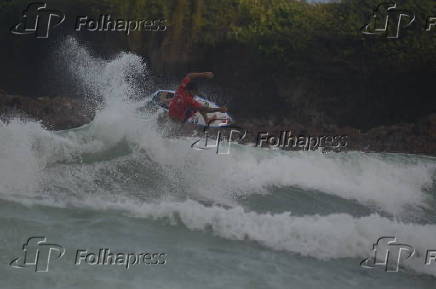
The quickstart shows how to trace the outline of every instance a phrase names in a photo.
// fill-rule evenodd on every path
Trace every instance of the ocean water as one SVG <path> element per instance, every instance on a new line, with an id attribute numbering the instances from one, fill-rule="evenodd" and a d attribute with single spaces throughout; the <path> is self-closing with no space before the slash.
<path id="1" fill-rule="evenodd" d="M 217 155 L 211 150 L 195 151 L 190 147 L 197 137 L 168 137 L 164 128 L 157 123 L 157 114 L 141 110 L 145 88 L 137 80 L 148 76 L 147 64 L 134 54 L 122 53 L 113 59 L 105 60 L 94 56 L 87 48 L 70 38 L 60 45 L 55 55 L 66 64 L 68 74 L 88 96 L 101 105 L 92 123 L 79 128 L 57 132 L 48 131 L 38 122 L 17 118 L 0 124 L 0 288 L 302 288 L 434 288 L 436 280 L 436 264 L 426 266 L 424 261 L 427 250 L 436 250 L 435 178 L 436 174 L 436 158 L 402 154 L 294 152 L 272 150 L 234 145 L 229 155 Z M 372 269 L 362 268 L 359 262 L 369 257 L 374 243 L 382 236 L 394 236 L 402 243 L 412 245 L 416 251 L 414 257 L 403 262 L 398 273 L 385 272 L 382 267 Z M 165 264 L 112 265 L 75 264 L 78 250 L 98 253 L 101 248 L 121 253 L 156 252 L 165 255 Z M 23 268 L 14 268 L 9 265 L 14 258 L 23 256 L 23 245 L 30 237 L 45 236 L 48 243 L 62 246 L 66 253 L 60 258 L 50 257 L 49 272 L 35 272 L 35 266 L 29 264 Z M 145 84 L 150 91 L 154 88 L 152 82 Z"/>

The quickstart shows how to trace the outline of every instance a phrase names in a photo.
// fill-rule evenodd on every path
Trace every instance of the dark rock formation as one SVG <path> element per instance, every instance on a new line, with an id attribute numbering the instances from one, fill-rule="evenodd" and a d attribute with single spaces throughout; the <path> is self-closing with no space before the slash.
<path id="1" fill-rule="evenodd" d="M 93 113 L 91 109 L 87 109 L 87 105 L 83 102 L 79 100 L 66 97 L 58 97 L 50 98 L 46 97 L 34 98 L 26 97 L 18 95 L 13 95 L 7 94 L 4 90 L 0 90 L 0 115 L 3 120 L 7 120 L 7 118 L 17 116 L 24 117 L 41 121 L 43 125 L 49 129 L 58 130 L 73 128 L 80 126 L 91 121 L 93 117 Z"/>

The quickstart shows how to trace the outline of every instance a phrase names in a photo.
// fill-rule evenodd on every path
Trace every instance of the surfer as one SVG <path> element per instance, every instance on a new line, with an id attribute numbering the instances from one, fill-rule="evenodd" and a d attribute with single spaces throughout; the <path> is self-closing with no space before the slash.
<path id="1" fill-rule="evenodd" d="M 197 88 L 196 84 L 191 80 L 201 78 L 211 79 L 215 75 L 211 72 L 205 72 L 197 73 L 191 72 L 184 77 L 173 98 L 166 100 L 169 104 L 169 114 L 170 118 L 176 121 L 180 122 L 184 122 L 188 119 L 195 113 L 198 111 L 203 117 L 206 124 L 208 124 L 215 119 L 208 119 L 207 113 L 220 112 L 224 113 L 227 112 L 227 108 L 225 106 L 217 108 L 213 108 L 205 106 L 195 100 L 194 100 L 193 96 L 197 94 Z"/>

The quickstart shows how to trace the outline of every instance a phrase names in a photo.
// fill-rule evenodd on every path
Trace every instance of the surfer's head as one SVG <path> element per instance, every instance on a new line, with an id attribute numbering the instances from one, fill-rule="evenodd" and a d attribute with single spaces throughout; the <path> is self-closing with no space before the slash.
<path id="1" fill-rule="evenodd" d="M 196 83 L 191 81 L 192 82 L 189 82 L 186 86 L 185 90 L 192 95 L 196 95 L 198 92 L 198 88 Z"/>

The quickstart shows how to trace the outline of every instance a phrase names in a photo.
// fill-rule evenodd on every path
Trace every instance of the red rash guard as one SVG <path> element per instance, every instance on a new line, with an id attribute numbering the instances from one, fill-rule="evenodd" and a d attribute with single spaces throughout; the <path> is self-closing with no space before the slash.
<path id="1" fill-rule="evenodd" d="M 188 77 L 185 77 L 179 87 L 175 93 L 175 97 L 171 101 L 169 105 L 169 115 L 171 118 L 179 120 L 183 122 L 193 115 L 197 109 L 203 105 L 193 99 L 193 95 L 189 93 L 185 90 L 187 84 L 192 80 Z"/>

